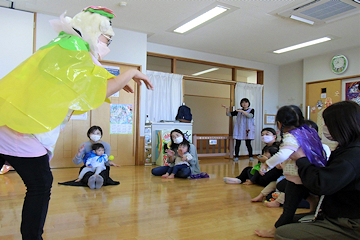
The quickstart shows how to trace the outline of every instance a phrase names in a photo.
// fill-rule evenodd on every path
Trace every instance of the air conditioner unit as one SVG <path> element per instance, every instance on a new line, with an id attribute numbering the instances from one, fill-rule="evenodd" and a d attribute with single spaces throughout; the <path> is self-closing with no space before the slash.
<path id="1" fill-rule="evenodd" d="M 306 23 L 317 25 L 329 23 L 352 15 L 360 13 L 360 7 L 359 0 L 305 0 L 303 1 L 297 1 L 282 8 L 276 10 L 270 13 L 271 14 L 286 18 L 292 18 L 296 20 L 302 21 L 302 19 L 310 21 Z M 296 17 L 299 19 L 295 19 Z"/>

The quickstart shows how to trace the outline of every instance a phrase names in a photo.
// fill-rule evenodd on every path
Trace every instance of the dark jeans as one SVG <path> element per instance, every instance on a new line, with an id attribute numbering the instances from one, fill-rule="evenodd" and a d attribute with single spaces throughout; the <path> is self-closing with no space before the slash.
<path id="1" fill-rule="evenodd" d="M 283 212 L 282 214 L 275 224 L 276 229 L 277 228 L 284 225 L 288 224 L 292 222 L 299 204 L 302 200 L 302 199 L 306 199 L 309 195 L 309 190 L 303 185 L 296 184 L 292 182 L 288 181 L 287 181 L 285 189 L 285 201 L 283 207 Z"/>
<path id="2" fill-rule="evenodd" d="M 187 165 L 183 164 L 179 165 L 176 165 L 172 167 L 169 168 L 167 172 L 167 173 L 171 174 L 175 174 L 174 175 L 179 171 L 182 169 L 187 168 L 189 168 Z"/>
<path id="3" fill-rule="evenodd" d="M 159 166 L 161 167 L 156 167 L 151 170 L 152 174 L 155 176 L 161 176 L 168 172 L 169 166 Z M 187 168 L 180 169 L 175 175 L 176 178 L 188 178 L 191 174 L 191 170 L 188 166 Z"/>
<path id="4" fill-rule="evenodd" d="M 245 140 L 246 145 L 249 155 L 249 157 L 253 157 L 253 152 L 251 144 L 251 140 L 247 139 L 249 140 Z M 235 156 L 233 157 L 239 157 L 239 153 L 241 142 L 241 140 L 236 139 L 235 148 Z"/>
<path id="5" fill-rule="evenodd" d="M 42 239 L 43 229 L 48 209 L 53 179 L 52 173 L 50 169 L 48 155 L 32 158 L 16 157 L 0 154 L 0 165 L 2 166 L 6 160 L 16 171 L 22 179 L 27 189 L 27 190 L 23 205 L 22 214 L 21 230 L 22 238 L 28 240 L 37 240 Z"/>
<path id="6" fill-rule="evenodd" d="M 104 179 L 103 185 L 106 186 L 108 182 L 109 178 L 110 171 L 110 167 L 108 166 L 106 166 L 106 169 L 102 171 L 99 175 Z M 81 182 L 85 184 L 86 185 L 88 185 L 88 181 L 91 176 L 95 174 L 95 172 L 87 172 L 81 180 Z M 81 172 L 81 170 L 85 167 L 86 167 L 85 165 L 81 167 L 79 172 Z"/>
<path id="7" fill-rule="evenodd" d="M 266 187 L 270 182 L 275 181 L 281 176 L 283 171 L 276 168 L 274 168 L 272 169 L 263 176 L 257 171 L 256 171 L 253 176 L 251 173 L 252 167 L 248 167 L 244 168 L 240 175 L 235 178 L 237 178 L 241 180 L 241 182 L 245 182 L 248 178 L 249 179 L 254 183 L 261 186 Z"/>

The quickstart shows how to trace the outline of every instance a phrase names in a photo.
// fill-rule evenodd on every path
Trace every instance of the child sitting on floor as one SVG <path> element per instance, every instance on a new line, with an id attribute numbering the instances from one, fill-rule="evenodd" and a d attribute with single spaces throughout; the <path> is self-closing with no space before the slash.
<path id="1" fill-rule="evenodd" d="M 188 151 L 190 147 L 191 146 L 187 143 L 180 143 L 177 151 L 177 155 L 175 159 L 175 166 L 169 168 L 166 174 L 162 175 L 162 178 L 166 178 L 171 179 L 175 177 L 175 175 L 180 169 L 190 167 L 189 161 L 192 160 L 192 156 L 191 155 Z"/>
<path id="2" fill-rule="evenodd" d="M 92 145 L 92 150 L 85 163 L 86 167 L 83 168 L 80 173 L 78 179 L 74 182 L 79 182 L 87 172 L 95 172 L 95 176 L 98 176 L 102 171 L 106 169 L 105 163 L 108 162 L 108 158 L 107 154 L 104 154 L 105 149 L 102 143 L 96 143 Z M 96 183 L 95 188 L 99 188 L 103 185 L 101 184 L 97 184 Z M 88 186 L 91 188 L 93 187 Z M 87 153 L 86 156 L 88 155 Z"/>

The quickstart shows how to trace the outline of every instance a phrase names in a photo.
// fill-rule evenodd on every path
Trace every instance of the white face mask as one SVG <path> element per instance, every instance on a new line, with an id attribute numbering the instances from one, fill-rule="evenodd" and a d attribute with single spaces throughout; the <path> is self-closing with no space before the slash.
<path id="1" fill-rule="evenodd" d="M 262 141 L 262 142 L 267 143 L 268 143 L 274 140 L 274 136 L 266 135 L 264 135 L 261 137 Z"/>
<path id="2" fill-rule="evenodd" d="M 335 141 L 329 132 L 328 128 L 325 124 L 323 127 L 323 134 L 327 139 L 331 141 Z"/>
<path id="3" fill-rule="evenodd" d="M 95 142 L 99 141 L 101 138 L 101 136 L 100 135 L 90 134 L 90 139 Z"/>
<path id="4" fill-rule="evenodd" d="M 103 43 L 105 42 L 99 41 L 97 45 L 99 58 L 100 60 L 104 58 L 110 51 L 110 50 L 107 45 L 108 44 Z"/>
<path id="5" fill-rule="evenodd" d="M 180 136 L 173 140 L 174 141 L 174 143 L 179 144 L 183 142 L 183 138 L 184 137 Z"/>

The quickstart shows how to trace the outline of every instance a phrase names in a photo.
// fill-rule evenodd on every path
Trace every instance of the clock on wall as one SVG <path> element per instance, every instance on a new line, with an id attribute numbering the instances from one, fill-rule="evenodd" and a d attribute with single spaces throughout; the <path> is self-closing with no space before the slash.
<path id="1" fill-rule="evenodd" d="M 331 61 L 331 70 L 336 74 L 340 74 L 346 71 L 346 70 L 348 66 L 348 59 L 343 55 L 337 55 L 333 57 Z"/>

